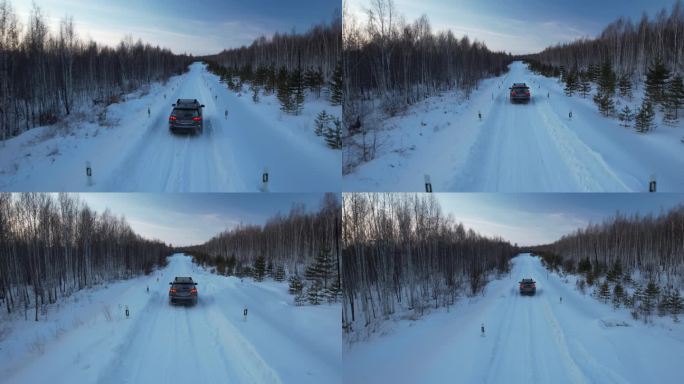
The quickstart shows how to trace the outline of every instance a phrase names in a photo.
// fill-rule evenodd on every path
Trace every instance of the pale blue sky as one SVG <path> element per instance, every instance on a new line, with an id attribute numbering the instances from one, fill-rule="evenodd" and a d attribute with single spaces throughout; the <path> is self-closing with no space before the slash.
<path id="1" fill-rule="evenodd" d="M 158 239 L 177 246 L 200 244 L 222 231 L 242 224 L 263 224 L 279 212 L 286 216 L 294 204 L 304 204 L 308 211 L 318 210 L 323 195 L 318 193 L 302 194 L 279 193 L 275 194 L 241 193 L 220 194 L 216 193 L 198 193 L 194 194 L 174 193 L 157 194 L 151 193 L 81 193 L 77 195 L 93 209 L 100 213 L 109 208 L 114 215 L 124 215 L 135 232 L 148 239 Z"/>
<path id="2" fill-rule="evenodd" d="M 84 39 L 91 38 L 97 42 L 112 45 L 118 44 L 125 35 L 132 34 L 135 39 L 141 38 L 144 42 L 169 48 L 178 53 L 186 52 L 196 55 L 217 53 L 224 49 L 250 44 L 253 40 L 262 35 L 270 36 L 275 32 L 305 31 L 312 25 L 331 20 L 335 11 L 341 9 L 341 0 L 195 0 L 191 1 L 169 0 L 35 0 L 35 4 L 39 6 L 48 18 L 50 26 L 56 31 L 60 20 L 66 15 L 73 16 L 77 33 Z M 32 5 L 30 0 L 10 0 L 17 12 L 21 22 L 25 25 Z"/>
<path id="3" fill-rule="evenodd" d="M 427 15 L 435 31 L 450 29 L 459 37 L 467 34 L 470 38 L 485 42 L 490 49 L 497 51 L 506 51 L 515 54 L 535 53 L 559 42 L 567 42 L 582 37 L 595 37 L 609 23 L 622 16 L 638 21 L 644 11 L 651 17 L 664 8 L 671 9 L 676 0 L 420 0 L 394 0 L 398 12 L 408 21 L 412 22 L 423 14 Z M 348 10 L 365 23 L 367 19 L 364 10 L 370 7 L 371 0 L 348 0 Z"/>
<path id="4" fill-rule="evenodd" d="M 659 213 L 684 203 L 684 194 L 640 194 L 580 193 L 569 194 L 557 193 L 520 194 L 490 193 L 449 193 L 436 194 L 445 214 L 452 214 L 456 220 L 484 235 L 493 236 L 500 236 L 507 240 L 523 245 L 535 245 L 552 242 L 564 235 L 586 226 L 591 223 L 599 223 L 619 211 L 623 215 Z"/>

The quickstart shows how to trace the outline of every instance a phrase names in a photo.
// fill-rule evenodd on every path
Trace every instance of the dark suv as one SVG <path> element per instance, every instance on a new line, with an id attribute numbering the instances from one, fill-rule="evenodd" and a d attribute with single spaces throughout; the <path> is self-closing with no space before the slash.
<path id="1" fill-rule="evenodd" d="M 528 86 L 524 83 L 514 83 L 510 90 L 510 98 L 511 102 L 518 102 L 518 101 L 526 103 L 530 101 L 530 90 Z"/>
<path id="2" fill-rule="evenodd" d="M 191 277 L 175 277 L 174 281 L 170 283 L 171 287 L 169 291 L 169 300 L 170 304 L 182 303 L 196 305 L 198 300 L 197 288 L 196 287 L 197 283 L 193 281 Z"/>
<path id="3" fill-rule="evenodd" d="M 523 295 L 535 295 L 536 291 L 536 284 L 534 280 L 530 278 L 523 278 L 520 282 L 520 294 Z"/>
<path id="4" fill-rule="evenodd" d="M 174 107 L 169 118 L 169 128 L 173 133 L 180 132 L 190 132 L 194 134 L 202 132 L 203 128 L 202 108 L 205 107 L 196 99 L 178 99 L 176 103 L 171 105 Z"/>

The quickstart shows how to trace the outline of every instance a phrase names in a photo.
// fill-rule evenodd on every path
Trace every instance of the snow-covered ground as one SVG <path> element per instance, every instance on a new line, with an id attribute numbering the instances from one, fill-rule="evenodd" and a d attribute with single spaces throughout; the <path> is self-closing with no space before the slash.
<path id="1" fill-rule="evenodd" d="M 249 93 L 239 96 L 219 83 L 219 78 L 208 72 L 202 63 L 193 63 L 188 73 L 172 78 L 165 86 L 154 84 L 147 95 L 140 97 L 140 92 L 129 96 L 127 101 L 110 106 L 106 112 L 110 127 L 99 126 L 95 112 L 68 119 L 67 127 L 54 126 L 32 129 L 17 137 L 0 144 L 0 190 L 17 191 L 123 191 L 207 192 L 261 191 L 263 170 L 269 171 L 268 192 L 329 191 L 340 190 L 341 152 L 327 148 L 323 140 L 313 133 L 314 120 L 321 110 L 339 117 L 342 108 L 330 106 L 324 99 L 308 98 L 301 116 L 290 116 L 281 112 L 275 96 L 261 96 L 261 102 L 255 105 Z M 200 136 L 172 135 L 167 128 L 172 103 L 179 98 L 196 98 L 204 104 L 204 133 Z M 85 170 L 87 161 L 92 165 L 92 181 L 88 180 Z"/>
<path id="2" fill-rule="evenodd" d="M 489 283 L 482 297 L 463 299 L 448 312 L 435 312 L 417 321 L 402 320 L 394 322 L 391 330 L 366 342 L 358 342 L 346 347 L 343 353 L 344 381 L 349 383 L 368 382 L 410 383 L 679 383 L 684 372 L 681 362 L 684 351 L 684 325 L 672 322 L 670 318 L 657 319 L 650 325 L 632 319 L 627 309 L 617 310 L 577 291 L 573 283 L 546 271 L 539 258 L 524 254 L 514 258 L 510 276 Z M 534 296 L 519 296 L 517 282 L 524 277 L 535 278 L 538 293 Z M 481 336 L 481 324 L 485 326 L 485 335 Z"/>
<path id="3" fill-rule="evenodd" d="M 178 254 L 169 258 L 169 265 L 153 274 L 77 293 L 59 308 L 51 308 L 46 321 L 3 320 L 0 324 L 0 375 L 2 383 L 172 383 L 338 383 L 342 381 L 341 334 L 339 323 L 340 305 L 294 307 L 285 283 L 265 282 L 254 284 L 251 280 L 217 276 L 193 264 L 188 256 Z M 175 276 L 192 276 L 198 282 L 199 302 L 195 307 L 171 306 L 168 302 L 169 281 Z M 248 319 L 243 320 L 243 309 L 247 305 Z M 130 309 L 130 318 L 125 317 L 125 305 Z"/>
<path id="4" fill-rule="evenodd" d="M 508 73 L 500 77 L 484 80 L 468 101 L 460 103 L 456 93 L 430 98 L 410 108 L 406 113 L 382 122 L 383 129 L 377 140 L 380 145 L 376 159 L 362 165 L 343 178 L 344 191 L 423 191 L 425 174 L 429 176 L 435 191 L 568 192 L 598 192 L 647 191 L 650 177 L 655 176 L 659 191 L 684 191 L 684 144 L 680 141 L 684 135 L 684 121 L 677 127 L 659 126 L 658 130 L 645 134 L 636 133 L 634 129 L 621 127 L 618 120 L 601 116 L 591 98 L 567 97 L 557 79 L 535 75 L 521 62 L 513 62 Z M 508 88 L 515 82 L 525 82 L 530 86 L 533 99 L 529 104 L 510 104 Z"/>

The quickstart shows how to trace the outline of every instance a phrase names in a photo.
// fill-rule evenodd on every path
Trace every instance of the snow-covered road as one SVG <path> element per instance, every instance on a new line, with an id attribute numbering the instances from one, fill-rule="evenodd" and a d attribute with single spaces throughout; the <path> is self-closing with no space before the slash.
<path id="1" fill-rule="evenodd" d="M 109 106 L 107 113 L 112 127 L 103 127 L 93 122 L 72 120 L 71 124 L 80 128 L 43 127 L 31 130 L 0 145 L 0 190 L 25 191 L 99 191 L 180 192 L 255 192 L 263 190 L 262 175 L 266 169 L 269 174 L 268 192 L 336 191 L 340 189 L 341 152 L 327 148 L 322 139 L 313 133 L 314 118 L 322 110 L 340 116 L 324 99 L 307 98 L 302 116 L 292 116 L 281 113 L 274 95 L 262 95 L 260 103 L 254 104 L 250 94 L 238 95 L 219 82 L 219 78 L 207 71 L 205 65 L 199 62 L 191 65 L 188 73 L 173 78 L 165 85 L 155 84 L 146 95 L 133 97 L 122 103 Z M 195 98 L 204 104 L 204 133 L 198 136 L 171 134 L 168 129 L 168 118 L 172 103 L 179 98 Z M 88 180 L 85 171 L 86 162 L 91 164 L 92 179 Z"/>
<path id="2" fill-rule="evenodd" d="M 535 75 L 521 61 L 510 64 L 510 71 L 501 77 L 484 80 L 466 103 L 459 106 L 454 94 L 429 99 L 410 109 L 408 113 L 388 120 L 385 124 L 393 128 L 378 139 L 388 152 L 345 176 L 343 183 L 345 190 L 357 191 L 380 190 L 405 191 L 423 191 L 424 176 L 429 175 L 435 192 L 460 191 L 525 192 L 606 192 L 647 191 L 650 177 L 655 176 L 659 191 L 684 190 L 684 148 L 680 141 L 681 127 L 661 127 L 647 134 L 636 134 L 633 129 L 620 128 L 617 120 L 600 116 L 590 97 L 584 98 L 578 95 L 567 97 L 557 79 Z M 525 82 L 531 87 L 532 101 L 528 104 L 512 104 L 509 100 L 508 87 L 517 82 Z"/>
<path id="3" fill-rule="evenodd" d="M 626 310 L 613 311 L 610 307 L 576 291 L 572 283 L 565 283 L 558 275 L 548 274 L 536 256 L 520 255 L 514 259 L 510 275 L 488 284 L 483 297 L 462 300 L 447 313 L 441 311 L 416 322 L 401 321 L 392 333 L 352 345 L 343 354 L 345 382 L 442 383 L 621 383 L 679 382 L 683 371 L 678 358 L 684 354 L 684 333 L 681 324 L 670 324 L 671 329 L 660 325 L 647 326 L 630 318 Z M 519 296 L 517 282 L 525 276 L 536 279 L 538 292 L 535 296 Z M 480 327 L 484 323 L 486 336 L 481 336 Z M 630 326 L 610 326 L 622 321 Z"/>
<path id="4" fill-rule="evenodd" d="M 251 281 L 213 275 L 191 263 L 191 258 L 184 255 L 173 255 L 166 268 L 149 276 L 114 284 L 107 289 L 93 292 L 48 317 L 49 322 L 15 322 L 16 333 L 0 344 L 0 372 L 5 383 L 159 383 L 182 382 L 215 383 L 248 383 L 341 382 L 341 335 L 339 331 L 339 305 L 324 305 L 316 307 L 294 307 L 283 283 L 255 283 Z M 168 302 L 169 281 L 175 276 L 192 276 L 198 282 L 199 302 L 195 307 L 171 306 Z M 42 352 L 26 351 L 36 335 L 43 335 Z M 131 317 L 126 319 L 124 315 L 125 305 L 129 305 Z M 249 308 L 246 322 L 242 315 L 244 305 Z M 111 311 L 111 320 L 106 319 L 104 307 Z M 53 329 L 62 329 L 57 337 Z"/>

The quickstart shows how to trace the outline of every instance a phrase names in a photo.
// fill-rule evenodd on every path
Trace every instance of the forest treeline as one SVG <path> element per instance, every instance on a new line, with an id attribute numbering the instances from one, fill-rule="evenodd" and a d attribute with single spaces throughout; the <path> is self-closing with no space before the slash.
<path id="1" fill-rule="evenodd" d="M 311 26 L 309 30 L 302 33 L 276 33 L 270 37 L 261 36 L 250 45 L 232 49 L 227 49 L 217 54 L 203 57 L 203 59 L 214 62 L 229 69 L 237 75 L 247 72 L 254 74 L 260 68 L 277 72 L 283 69 L 289 72 L 297 69 L 314 72 L 321 77 L 324 82 L 332 80 L 335 70 L 340 60 L 342 45 L 342 20 L 340 15 L 337 11 L 330 23 Z M 242 79 L 246 82 L 250 79 Z"/>
<path id="2" fill-rule="evenodd" d="M 394 313 L 409 309 L 415 317 L 420 317 L 427 308 L 450 307 L 462 293 L 475 294 L 482 292 L 488 272 L 508 273 L 510 259 L 517 254 L 517 248 L 504 240 L 482 236 L 458 223 L 452 217 L 444 215 L 438 202 L 433 194 L 401 194 L 355 193 L 343 195 L 342 261 L 343 265 L 343 327 L 347 333 L 379 323 Z"/>
<path id="3" fill-rule="evenodd" d="M 341 63 L 342 27 L 341 17 L 338 12 L 329 24 L 316 25 L 304 33 L 298 34 L 294 32 L 287 34 L 275 33 L 270 39 L 263 36 L 257 39 L 249 46 L 226 50 L 218 54 L 204 57 L 211 71 L 221 77 L 222 82 L 226 83 L 228 88 L 237 92 L 242 92 L 245 83 L 249 84 L 253 102 L 259 102 L 259 93 L 276 94 L 284 112 L 297 115 L 302 111 L 306 91 L 319 98 L 326 89 L 327 96 L 332 106 L 339 106 L 342 102 L 342 72 Z"/>
<path id="4" fill-rule="evenodd" d="M 58 31 L 50 31 L 44 14 L 35 3 L 25 25 L 20 22 L 9 0 L 0 0 L 0 139 L 5 140 L 34 127 L 53 124 L 63 117 L 84 109 L 107 105 L 119 101 L 123 94 L 156 81 L 162 81 L 175 74 L 184 73 L 190 61 L 190 57 L 174 54 L 169 50 L 151 46 L 140 41 L 134 42 L 132 37 L 125 37 L 117 47 L 110 47 L 79 39 L 74 26 L 74 18 L 66 17 L 61 20 Z"/>
<path id="5" fill-rule="evenodd" d="M 684 206 L 680 206 L 655 216 L 651 214 L 644 216 L 634 215 L 630 217 L 619 214 L 599 224 L 594 224 L 565 236 L 551 244 L 536 247 L 535 252 L 542 256 L 547 267 L 553 270 L 563 269 L 566 273 L 579 273 L 583 277 L 576 282 L 581 291 L 594 286 L 594 294 L 598 299 L 606 302 L 611 301 L 616 308 L 622 305 L 632 309 L 632 314 L 636 319 L 641 315 L 646 319 L 657 309 L 659 314 L 672 314 L 675 318 L 684 308 L 679 290 L 684 259 Z M 627 292 L 630 287 L 632 293 Z"/>
<path id="6" fill-rule="evenodd" d="M 553 243 L 539 248 L 561 256 L 564 261 L 569 260 L 576 264 L 585 258 L 604 271 L 618 260 L 626 272 L 638 271 L 649 279 L 674 281 L 681 274 L 684 267 L 684 206 L 680 206 L 658 215 L 634 216 L 617 215 L 601 223 L 594 224 L 565 236 Z"/>
<path id="7" fill-rule="evenodd" d="M 371 0 L 367 12 L 366 23 L 359 22 L 353 14 L 345 13 L 344 46 L 344 75 L 346 102 L 345 107 L 349 108 L 348 117 L 359 112 L 358 101 L 376 97 L 381 98 L 386 110 L 392 112 L 442 91 L 459 88 L 469 91 L 475 88 L 479 80 L 487 76 L 498 75 L 506 70 L 512 58 L 508 54 L 491 52 L 482 42 L 472 41 L 466 36 L 459 39 L 449 30 L 434 33 L 428 19 L 425 14 L 411 23 L 405 22 L 396 9 L 393 0 Z"/>
<path id="8" fill-rule="evenodd" d="M 628 18 L 620 18 L 607 26 L 598 37 L 581 39 L 547 48 L 538 54 L 524 56 L 534 71 L 550 77 L 559 77 L 565 84 L 565 93 L 569 96 L 578 93 L 585 97 L 595 88 L 593 99 L 600 112 L 606 116 L 617 116 L 625 126 L 633 126 L 641 134 L 655 129 L 656 106 L 663 112 L 663 122 L 668 125 L 676 125 L 679 121 L 680 110 L 684 107 L 684 84 L 682 78 L 684 43 L 684 9 L 680 0 L 677 0 L 669 13 L 664 8 L 652 20 L 644 13 L 636 25 Z M 630 108 L 634 88 L 643 84 L 645 93 L 639 107 Z M 623 107 L 619 105 L 621 101 L 627 101 Z"/>
<path id="9" fill-rule="evenodd" d="M 203 244 L 179 249 L 193 256 L 197 263 L 204 266 L 213 266 L 217 274 L 228 276 L 250 277 L 260 281 L 269 276 L 277 281 L 290 280 L 290 290 L 297 304 L 319 304 L 325 301 L 336 301 L 341 294 L 340 279 L 339 243 L 341 223 L 341 211 L 339 199 L 335 193 L 324 194 L 319 210 L 307 211 L 303 205 L 295 204 L 287 215 L 278 214 L 271 218 L 263 225 L 243 225 L 224 231 Z"/>
<path id="10" fill-rule="evenodd" d="M 410 105 L 441 92 L 458 89 L 463 90 L 468 94 L 477 87 L 479 80 L 492 75 L 498 75 L 506 71 L 512 58 L 509 54 L 492 52 L 482 42 L 472 41 L 466 36 L 459 39 L 450 30 L 434 32 L 427 17 L 423 15 L 413 22 L 406 22 L 397 10 L 393 0 L 370 0 L 365 22 L 345 9 L 343 39 L 344 116 L 350 137 L 357 134 L 365 135 L 379 128 L 378 120 L 371 118 L 374 111 L 380 110 L 392 116 Z M 359 145 L 364 147 L 346 155 L 345 162 L 352 166 L 359 162 L 370 161 L 374 156 L 375 148 L 364 140 L 361 144 L 351 139 L 345 146 L 350 148 Z"/>
<path id="11" fill-rule="evenodd" d="M 647 73 L 647 69 L 654 59 L 659 58 L 674 72 L 681 72 L 684 67 L 683 57 L 684 51 L 684 10 L 679 0 L 673 6 L 670 12 L 663 9 L 651 20 L 645 12 L 637 24 L 628 18 L 620 18 L 610 24 L 595 38 L 585 38 L 569 43 L 560 44 L 547 48 L 540 53 L 529 56 L 541 62 L 556 67 L 575 68 L 587 68 L 591 65 L 599 66 L 608 60 L 617 74 L 628 74 L 640 78 Z"/>
<path id="12" fill-rule="evenodd" d="M 62 192 L 57 195 L 42 193 L 0 193 L 0 300 L 8 313 L 23 309 L 26 318 L 32 308 L 35 321 L 47 313 L 47 306 L 77 291 L 109 280 L 129 278 L 142 273 L 148 274 L 157 266 L 164 266 L 172 249 L 162 242 L 143 239 L 133 231 L 124 218 L 115 216 L 108 209 L 99 215 L 76 197 Z"/>

